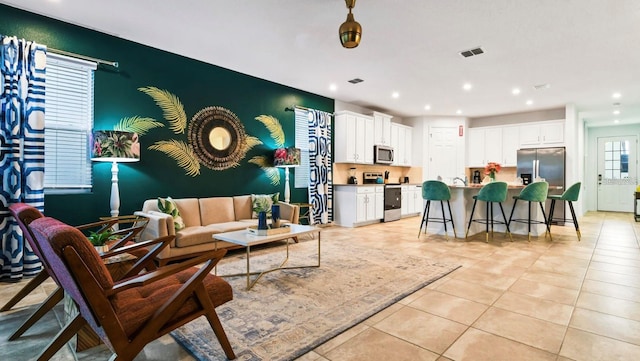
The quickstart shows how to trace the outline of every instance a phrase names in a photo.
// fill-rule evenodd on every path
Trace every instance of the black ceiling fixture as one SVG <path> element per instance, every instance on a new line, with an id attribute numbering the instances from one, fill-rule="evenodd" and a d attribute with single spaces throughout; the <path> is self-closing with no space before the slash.
<path id="1" fill-rule="evenodd" d="M 356 22 L 352 13 L 352 8 L 355 7 L 356 0 L 345 0 L 346 5 L 349 10 L 346 21 L 340 26 L 339 31 L 339 35 L 342 46 L 346 48 L 354 48 L 358 46 L 360 42 L 362 33 L 362 28 L 360 24 Z"/>

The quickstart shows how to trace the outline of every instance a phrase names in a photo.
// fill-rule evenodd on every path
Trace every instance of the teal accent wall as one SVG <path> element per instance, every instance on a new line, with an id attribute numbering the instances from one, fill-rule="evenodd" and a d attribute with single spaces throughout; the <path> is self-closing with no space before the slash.
<path id="1" fill-rule="evenodd" d="M 334 112 L 334 100 L 195 60 L 91 30 L 0 4 L 0 34 L 20 37 L 40 43 L 52 48 L 119 62 L 119 69 L 101 65 L 95 73 L 94 129 L 111 129 L 122 118 L 136 116 L 151 117 L 164 122 L 162 111 L 149 96 L 137 90 L 139 87 L 152 86 L 167 90 L 180 98 L 189 120 L 200 110 L 209 106 L 222 106 L 234 112 L 242 122 L 248 135 L 258 138 L 266 144 L 254 147 L 240 163 L 239 167 L 217 171 L 202 166 L 200 176 L 191 177 L 170 158 L 163 153 L 146 148 L 157 141 L 173 139 L 187 141 L 187 134 L 176 135 L 167 127 L 154 129 L 141 138 L 141 162 L 119 165 L 121 207 L 120 214 L 129 214 L 140 209 L 144 200 L 160 196 L 189 197 L 226 196 L 243 194 L 281 192 L 281 200 L 284 189 L 284 169 L 281 173 L 280 185 L 273 187 L 263 170 L 247 161 L 257 155 L 272 155 L 274 144 L 267 129 L 254 118 L 263 114 L 276 117 L 283 126 L 287 147 L 294 144 L 294 113 L 285 111 L 286 106 L 298 105 L 330 112 Z M 110 163 L 93 163 L 93 191 L 89 194 L 61 195 L 46 195 L 45 200 L 45 214 L 72 224 L 86 223 L 108 215 L 111 181 Z M 307 190 L 293 188 L 293 169 L 292 174 L 291 201 L 304 202 L 307 198 Z M 204 43 L 203 47 L 215 49 L 216 45 Z M 267 54 L 271 56 L 293 56 L 293 54 Z"/>

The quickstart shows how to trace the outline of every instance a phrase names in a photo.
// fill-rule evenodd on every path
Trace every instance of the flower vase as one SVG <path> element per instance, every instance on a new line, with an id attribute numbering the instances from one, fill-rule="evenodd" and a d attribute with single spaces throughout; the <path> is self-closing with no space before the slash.
<path id="1" fill-rule="evenodd" d="M 489 177 L 491 182 L 495 182 L 496 180 L 496 173 L 492 171 L 492 172 L 489 173 Z"/>

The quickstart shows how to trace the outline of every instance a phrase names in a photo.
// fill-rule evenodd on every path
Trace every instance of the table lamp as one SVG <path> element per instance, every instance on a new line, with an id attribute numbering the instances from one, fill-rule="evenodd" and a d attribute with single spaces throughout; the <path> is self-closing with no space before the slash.
<path id="1" fill-rule="evenodd" d="M 111 172 L 112 176 L 111 180 L 110 213 L 112 217 L 117 217 L 119 213 L 120 199 L 118 185 L 118 163 L 123 162 L 138 162 L 140 158 L 140 144 L 138 141 L 138 134 L 124 131 L 102 130 L 93 131 L 92 161 L 108 162 L 112 162 Z"/>
<path id="2" fill-rule="evenodd" d="M 290 147 L 288 148 L 279 148 L 275 150 L 274 155 L 274 166 L 276 167 L 285 168 L 285 180 L 284 201 L 289 204 L 290 200 L 290 193 L 289 172 L 289 168 L 296 167 L 300 165 L 300 148 Z"/>

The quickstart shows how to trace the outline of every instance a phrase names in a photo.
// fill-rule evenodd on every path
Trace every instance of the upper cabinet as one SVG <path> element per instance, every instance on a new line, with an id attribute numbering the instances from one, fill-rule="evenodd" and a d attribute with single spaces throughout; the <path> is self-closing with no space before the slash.
<path id="1" fill-rule="evenodd" d="M 394 150 L 394 161 L 393 165 L 400 166 L 412 166 L 412 144 L 413 128 L 405 125 L 395 123 L 391 123 L 391 145 Z"/>
<path id="2" fill-rule="evenodd" d="M 519 135 L 520 131 L 519 126 L 503 126 L 502 129 L 502 160 L 501 165 L 508 167 L 513 167 L 517 166 L 517 150 L 520 149 L 520 144 Z"/>
<path id="3" fill-rule="evenodd" d="M 555 146 L 564 144 L 564 120 L 559 120 L 555 121 L 551 121 L 527 124 L 520 125 L 520 148 L 529 148 Z"/>
<path id="4" fill-rule="evenodd" d="M 374 126 L 374 140 L 373 138 L 374 145 L 384 145 L 391 146 L 391 122 L 392 116 L 377 112 L 373 112 Z"/>
<path id="5" fill-rule="evenodd" d="M 502 127 L 482 127 L 480 128 L 470 128 L 468 132 L 467 167 L 483 167 L 489 162 L 495 162 L 502 163 L 503 155 L 503 151 L 502 146 L 503 142 Z"/>
<path id="6" fill-rule="evenodd" d="M 336 113 L 335 118 L 335 147 L 334 162 L 339 163 L 350 163 L 373 164 L 373 150 L 374 128 L 372 117 L 346 111 Z"/>

